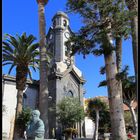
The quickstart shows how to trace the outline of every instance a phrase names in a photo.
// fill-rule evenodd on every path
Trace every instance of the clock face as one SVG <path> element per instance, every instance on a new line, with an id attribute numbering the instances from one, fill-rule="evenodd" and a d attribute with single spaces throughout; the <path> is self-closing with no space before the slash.
<path id="1" fill-rule="evenodd" d="M 71 36 L 70 35 L 69 32 L 65 32 L 64 34 L 67 39 Z"/>

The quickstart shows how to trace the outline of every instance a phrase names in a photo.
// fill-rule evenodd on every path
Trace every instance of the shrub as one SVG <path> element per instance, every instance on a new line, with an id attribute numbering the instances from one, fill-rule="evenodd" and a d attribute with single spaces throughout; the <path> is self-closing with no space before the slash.
<path id="1" fill-rule="evenodd" d="M 21 136 L 22 136 L 26 128 L 31 117 L 31 111 L 33 111 L 29 108 L 23 108 L 22 112 L 19 114 L 16 120 L 16 125 L 18 129 Z"/>
<path id="2" fill-rule="evenodd" d="M 84 120 L 84 109 L 82 105 L 81 107 L 79 100 L 76 98 L 72 98 L 68 97 L 63 99 L 62 100 L 57 106 L 57 116 L 59 121 L 65 129 L 66 128 L 72 128 L 76 122 L 78 122 L 82 120 L 83 118 Z"/>

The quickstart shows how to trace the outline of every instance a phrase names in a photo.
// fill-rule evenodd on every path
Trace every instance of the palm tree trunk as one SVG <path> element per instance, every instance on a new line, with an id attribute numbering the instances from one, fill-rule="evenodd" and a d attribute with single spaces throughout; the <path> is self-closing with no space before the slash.
<path id="1" fill-rule="evenodd" d="M 138 1 L 136 0 L 126 0 L 126 4 L 129 10 L 130 11 L 132 12 L 133 11 L 137 12 L 136 15 L 133 16 L 131 20 L 131 24 L 132 36 L 132 40 L 133 54 L 134 65 L 135 73 L 136 77 L 137 75 L 138 70 L 137 72 L 138 68 L 138 14 L 137 16 L 138 12 Z"/>
<path id="2" fill-rule="evenodd" d="M 131 11 L 135 11 L 136 13 L 137 14 L 133 16 L 131 20 L 131 24 L 132 36 L 132 41 L 133 55 L 134 67 L 136 79 L 136 96 L 138 101 L 138 0 L 125 0 L 126 2 L 126 4 L 129 10 Z M 136 131 L 138 131 L 137 129 Z M 138 139 L 137 137 L 136 139 Z"/>
<path id="3" fill-rule="evenodd" d="M 122 64 L 122 38 L 121 37 L 117 37 L 116 40 L 116 60 L 117 72 L 120 73 L 121 72 Z M 119 79 L 118 84 L 120 84 L 120 88 L 122 99 L 123 101 L 122 90 L 122 81 L 120 80 Z"/>
<path id="4" fill-rule="evenodd" d="M 138 68 L 138 17 L 136 16 L 134 16 L 131 23 L 132 33 L 132 40 L 133 54 L 133 58 L 134 62 L 135 74 L 137 78 Z"/>
<path id="5" fill-rule="evenodd" d="M 122 39 L 119 37 L 117 37 L 116 40 L 116 57 L 117 71 L 120 72 L 121 71 L 122 61 Z"/>
<path id="6" fill-rule="evenodd" d="M 14 140 L 18 140 L 21 136 L 21 133 L 18 127 L 17 128 L 16 119 L 17 119 L 19 114 L 22 112 L 22 108 L 23 104 L 22 105 L 23 101 L 23 90 L 18 90 L 17 93 L 17 103 L 15 117 L 16 115 L 15 119 L 16 117 L 14 124 L 14 137 L 13 135 L 14 139 Z"/>
<path id="7" fill-rule="evenodd" d="M 126 105 L 127 105 L 131 113 L 133 124 L 134 128 L 134 132 L 136 135 L 137 125 L 138 127 L 137 121 L 136 114 L 132 105 L 132 101 L 130 104 L 128 102 L 124 102 L 125 104 Z"/>
<path id="8" fill-rule="evenodd" d="M 133 53 L 134 67 L 135 71 L 136 83 L 136 98 L 138 102 L 138 16 L 134 16 L 134 17 L 131 24 L 132 34 L 132 41 Z M 136 140 L 138 139 L 138 130 L 137 126 L 135 127 L 136 131 Z"/>
<path id="9" fill-rule="evenodd" d="M 120 82 L 116 80 L 115 75 L 116 77 L 117 71 L 116 64 L 114 58 L 114 53 L 112 52 L 111 54 L 105 55 L 104 56 L 105 60 L 106 72 L 107 85 L 108 91 L 108 95 L 110 111 L 111 123 L 112 130 L 112 134 L 113 140 L 125 140 L 127 139 L 126 134 L 125 124 L 124 119 L 123 100 L 122 99 L 122 90 Z"/>
<path id="10" fill-rule="evenodd" d="M 45 10 L 44 6 L 46 6 L 42 3 L 38 3 L 39 17 L 39 21 L 40 37 L 40 84 L 39 101 L 39 108 L 41 115 L 41 117 L 45 124 L 45 138 L 48 138 L 49 136 L 49 132 L 48 115 L 48 84 L 47 69 L 46 48 L 46 28 L 45 17 L 44 12 L 45 14 Z"/>
<path id="11" fill-rule="evenodd" d="M 133 107 L 131 105 L 129 108 L 131 113 L 134 127 L 134 132 L 136 135 L 137 125 L 138 127 L 136 115 Z"/>
<path id="12" fill-rule="evenodd" d="M 95 128 L 93 139 L 94 140 L 98 140 L 98 132 L 99 120 L 99 110 L 96 110 L 96 115 Z"/>
<path id="13" fill-rule="evenodd" d="M 25 89 L 26 85 L 28 70 L 28 66 L 24 65 L 17 65 L 16 70 L 16 89 L 18 90 L 17 93 L 17 100 L 16 115 L 16 119 L 21 112 L 22 112 L 23 100 L 23 90 Z"/>
<path id="14" fill-rule="evenodd" d="M 17 110 L 16 108 L 17 113 L 16 114 L 16 119 L 21 112 L 22 112 L 23 100 L 23 90 L 18 90 L 17 95 L 17 108 L 16 106 Z"/>

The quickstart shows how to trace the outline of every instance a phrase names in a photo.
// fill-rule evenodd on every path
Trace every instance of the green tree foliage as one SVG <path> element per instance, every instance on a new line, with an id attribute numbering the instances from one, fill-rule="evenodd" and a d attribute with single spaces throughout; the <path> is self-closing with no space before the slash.
<path id="1" fill-rule="evenodd" d="M 125 111 L 124 113 L 124 117 L 126 124 L 126 129 L 128 132 L 130 128 L 132 130 L 133 129 L 133 125 L 132 118 L 130 111 Z"/>
<path id="2" fill-rule="evenodd" d="M 10 66 L 9 70 L 8 74 L 10 74 L 13 68 L 16 67 L 16 87 L 19 93 L 19 94 L 17 95 L 21 97 L 17 98 L 17 114 L 22 111 L 22 103 L 23 93 L 22 93 L 25 88 L 27 77 L 29 73 L 29 75 L 32 80 L 31 71 L 31 67 L 35 72 L 38 67 L 39 59 L 39 52 L 37 49 L 39 46 L 39 44 L 33 42 L 37 39 L 32 35 L 27 36 L 24 32 L 21 36 L 17 35 L 14 37 L 8 34 L 5 35 L 5 39 L 2 43 L 2 64 L 3 66 L 7 65 L 11 65 L 11 68 Z M 20 100 L 22 101 L 19 101 Z"/>
<path id="3" fill-rule="evenodd" d="M 32 35 L 26 36 L 26 33 L 23 33 L 20 37 L 17 33 L 16 37 L 14 37 L 11 35 L 7 34 L 5 35 L 5 39 L 2 43 L 2 60 L 3 66 L 7 65 L 11 65 L 11 68 L 10 66 L 9 70 L 8 74 L 10 74 L 13 68 L 16 67 L 16 85 L 17 89 L 19 89 L 24 90 L 27 76 L 29 73 L 30 78 L 32 79 L 30 68 L 32 68 L 35 72 L 37 67 L 38 68 L 39 57 L 39 53 L 37 49 L 39 46 L 39 44 L 37 43 L 32 43 L 37 39 Z"/>
<path id="4" fill-rule="evenodd" d="M 98 131 L 100 128 L 101 133 L 103 130 L 104 132 L 108 131 L 109 127 L 110 127 L 110 123 L 108 123 L 110 120 L 109 112 L 107 103 L 99 98 L 100 97 L 96 97 L 92 99 L 90 99 L 88 100 L 86 111 L 87 116 L 91 118 L 95 123 L 94 139 L 98 139 Z"/>
<path id="5" fill-rule="evenodd" d="M 134 65 L 136 80 L 136 82 L 138 77 L 137 76 L 138 70 L 137 72 L 138 68 L 138 0 L 125 0 L 125 2 L 127 6 L 127 7 L 129 10 L 130 15 L 131 31 L 132 41 L 133 57 Z"/>
<path id="6" fill-rule="evenodd" d="M 17 97 L 16 114 L 16 118 L 22 111 L 23 92 L 24 88 L 25 90 L 26 84 L 28 73 L 31 80 L 31 73 L 30 68 L 32 68 L 35 72 L 37 68 L 38 70 L 39 58 L 39 52 L 38 50 L 39 44 L 34 42 L 36 39 L 32 34 L 28 36 L 27 37 L 26 33 L 24 33 L 20 36 L 17 34 L 15 37 L 11 35 L 7 34 L 6 35 L 4 40 L 2 43 L 2 64 L 3 66 L 7 65 L 11 65 L 11 68 L 10 66 L 9 70 L 8 74 L 10 74 L 13 68 L 16 67 L 16 81 Z M 16 130 L 16 125 L 15 128 Z M 16 132 L 15 130 L 14 132 Z M 16 136 L 16 133 L 15 134 Z"/>
<path id="7" fill-rule="evenodd" d="M 135 111 L 133 105 L 134 102 L 136 102 L 136 83 L 135 76 L 128 76 L 126 73 L 125 78 L 125 80 L 124 78 L 122 83 L 123 91 L 123 100 L 124 104 L 128 106 L 129 109 L 131 114 L 131 118 L 133 123 L 133 132 L 136 133 L 138 125 L 137 123 L 137 119 Z"/>
<path id="8" fill-rule="evenodd" d="M 71 45 L 72 54 L 77 53 L 81 53 L 85 56 L 89 54 L 90 53 L 96 56 L 104 55 L 107 83 L 111 114 L 111 118 L 112 134 L 114 140 L 121 139 L 125 140 L 126 138 L 125 125 L 123 116 L 122 101 L 122 96 L 121 81 L 118 81 L 115 76 L 119 70 L 120 64 L 116 65 L 116 61 L 114 55 L 118 56 L 117 57 L 118 62 L 121 61 L 120 55 L 121 49 L 117 49 L 117 44 L 120 48 L 121 46 L 121 41 L 122 37 L 127 38 L 129 34 L 131 29 L 130 24 L 130 14 L 128 10 L 125 5 L 124 1 L 116 0 L 80 0 L 68 0 L 67 5 L 68 10 L 79 14 L 82 18 L 84 24 L 81 28 L 78 33 L 74 34 L 66 44 L 69 48 Z M 119 54 L 115 53 L 116 49 Z M 114 44 L 115 40 L 116 42 L 116 47 Z M 117 41 L 118 37 L 120 41 L 120 42 Z M 116 68 L 118 68 L 118 71 L 116 71 Z M 118 118 L 116 118 L 116 115 L 118 115 Z M 115 126 L 116 130 L 113 130 Z M 118 120 L 123 120 L 121 121 Z"/>
<path id="9" fill-rule="evenodd" d="M 109 110 L 102 110 L 100 111 L 99 126 L 99 133 L 106 133 L 110 132 L 111 125 L 110 118 L 110 114 Z M 94 122 L 96 118 L 96 114 L 95 110 L 91 110 L 88 115 Z"/>
<path id="10" fill-rule="evenodd" d="M 75 123 L 81 121 L 83 118 L 84 120 L 84 111 L 83 106 L 81 106 L 79 101 L 78 98 L 74 98 L 69 97 L 62 99 L 62 100 L 59 104 L 58 102 L 57 109 L 57 116 L 59 121 L 62 125 L 64 128 L 68 128 L 73 127 Z"/>
<path id="11" fill-rule="evenodd" d="M 117 79 L 122 81 L 122 88 L 123 102 L 129 109 L 131 113 L 131 117 L 133 124 L 134 133 L 136 133 L 137 125 L 137 121 L 136 114 L 133 107 L 133 103 L 136 102 L 136 83 L 135 76 L 127 76 L 130 74 L 128 73 L 129 67 L 127 66 L 125 66 L 123 70 L 122 68 L 122 71 L 116 75 L 116 77 Z M 107 81 L 105 80 L 101 82 L 100 81 L 99 87 L 105 86 L 107 85 Z"/>
<path id="12" fill-rule="evenodd" d="M 23 136 L 24 132 L 25 131 L 29 121 L 30 121 L 31 115 L 31 111 L 33 111 L 29 108 L 23 108 L 22 112 L 21 112 L 16 120 L 16 125 L 18 129 L 19 133 L 20 131 L 20 136 Z"/>
<path id="13" fill-rule="evenodd" d="M 121 1 L 117 0 L 107 0 L 109 1 L 101 0 L 102 1 L 94 0 L 80 0 L 82 1 L 76 0 L 68 0 L 67 5 L 68 10 L 73 12 L 78 13 L 82 16 L 84 25 L 80 30 L 79 33 L 78 33 L 71 37 L 71 41 L 75 42 L 72 47 L 73 53 L 78 52 L 82 53 L 85 55 L 91 53 L 92 53 L 97 56 L 108 53 L 108 52 L 112 51 L 113 48 L 111 46 L 106 48 L 105 45 L 102 45 L 103 40 L 107 39 L 102 37 L 108 33 L 111 32 L 111 37 L 115 42 L 116 37 L 122 37 L 127 38 L 130 33 L 131 28 L 130 27 L 130 15 L 129 11 L 125 8 L 125 4 Z M 111 28 L 107 28 L 110 26 L 111 24 Z M 99 45 L 97 48 L 97 44 Z"/>
<path id="14" fill-rule="evenodd" d="M 123 101 L 127 106 L 131 105 L 135 100 L 136 102 L 136 83 L 135 76 L 127 76 L 130 74 L 128 73 L 129 67 L 127 66 L 125 66 L 124 69 L 120 70 L 122 71 L 116 75 L 116 79 L 120 80 L 122 81 Z M 106 86 L 107 86 L 107 82 L 108 81 L 104 80 L 99 83 L 99 87 Z"/>

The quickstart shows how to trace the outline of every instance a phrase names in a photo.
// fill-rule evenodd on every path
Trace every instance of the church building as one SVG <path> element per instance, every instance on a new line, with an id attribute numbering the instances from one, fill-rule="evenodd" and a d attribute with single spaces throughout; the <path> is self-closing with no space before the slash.
<path id="1" fill-rule="evenodd" d="M 54 16 L 52 20 L 53 25 L 52 28 L 51 26 L 47 35 L 47 43 L 49 47 L 49 51 L 53 54 L 53 60 L 52 58 L 49 74 L 49 96 L 53 97 L 52 98 L 52 100 L 50 103 L 50 107 L 57 104 L 62 98 L 67 96 L 74 97 L 78 97 L 81 102 L 82 105 L 83 103 L 83 95 L 84 91 L 83 89 L 83 85 L 85 81 L 82 76 L 82 72 L 75 66 L 74 56 L 70 58 L 69 55 L 69 47 L 68 49 L 65 45 L 65 43 L 68 39 L 72 33 L 72 32 L 69 26 L 69 21 L 68 17 L 65 13 L 61 12 L 57 12 L 55 16 Z M 56 119 L 55 115 L 50 113 L 49 115 L 51 115 L 49 122 L 50 122 L 50 130 L 57 127 L 57 121 L 53 121 Z M 79 127 L 81 126 L 76 126 Z"/>
<path id="2" fill-rule="evenodd" d="M 85 81 L 82 75 L 82 72 L 77 68 L 75 64 L 75 60 L 74 56 L 70 57 L 69 53 L 69 48 L 66 47 L 65 43 L 68 39 L 71 36 L 72 32 L 69 25 L 69 19 L 67 15 L 63 12 L 59 11 L 54 16 L 52 20 L 52 25 L 49 30 L 46 36 L 47 46 L 47 51 L 51 53 L 53 57 L 52 57 L 48 72 L 48 76 L 49 104 L 49 108 L 54 107 L 65 97 L 78 97 L 80 102 L 82 106 L 83 104 L 83 100 L 84 90 L 83 85 Z M 16 87 L 15 77 L 6 75 L 3 75 L 2 84 L 3 82 L 3 89 L 2 93 L 3 97 L 3 106 L 4 104 L 7 110 L 3 115 L 3 133 L 5 133 L 6 137 L 10 139 L 13 129 L 13 123 L 15 115 L 16 101 L 17 92 Z M 23 102 L 23 106 L 28 107 L 32 107 L 30 108 L 34 109 L 38 107 L 39 87 L 39 81 L 32 81 L 28 80 L 27 83 L 27 87 L 24 94 L 25 94 Z M 59 126 L 55 113 L 55 111 L 49 111 L 49 128 L 50 132 L 49 133 L 51 138 L 53 137 L 53 133 Z M 83 123 L 82 122 L 76 124 L 76 128 L 78 129 L 79 137 L 83 137 Z"/>

